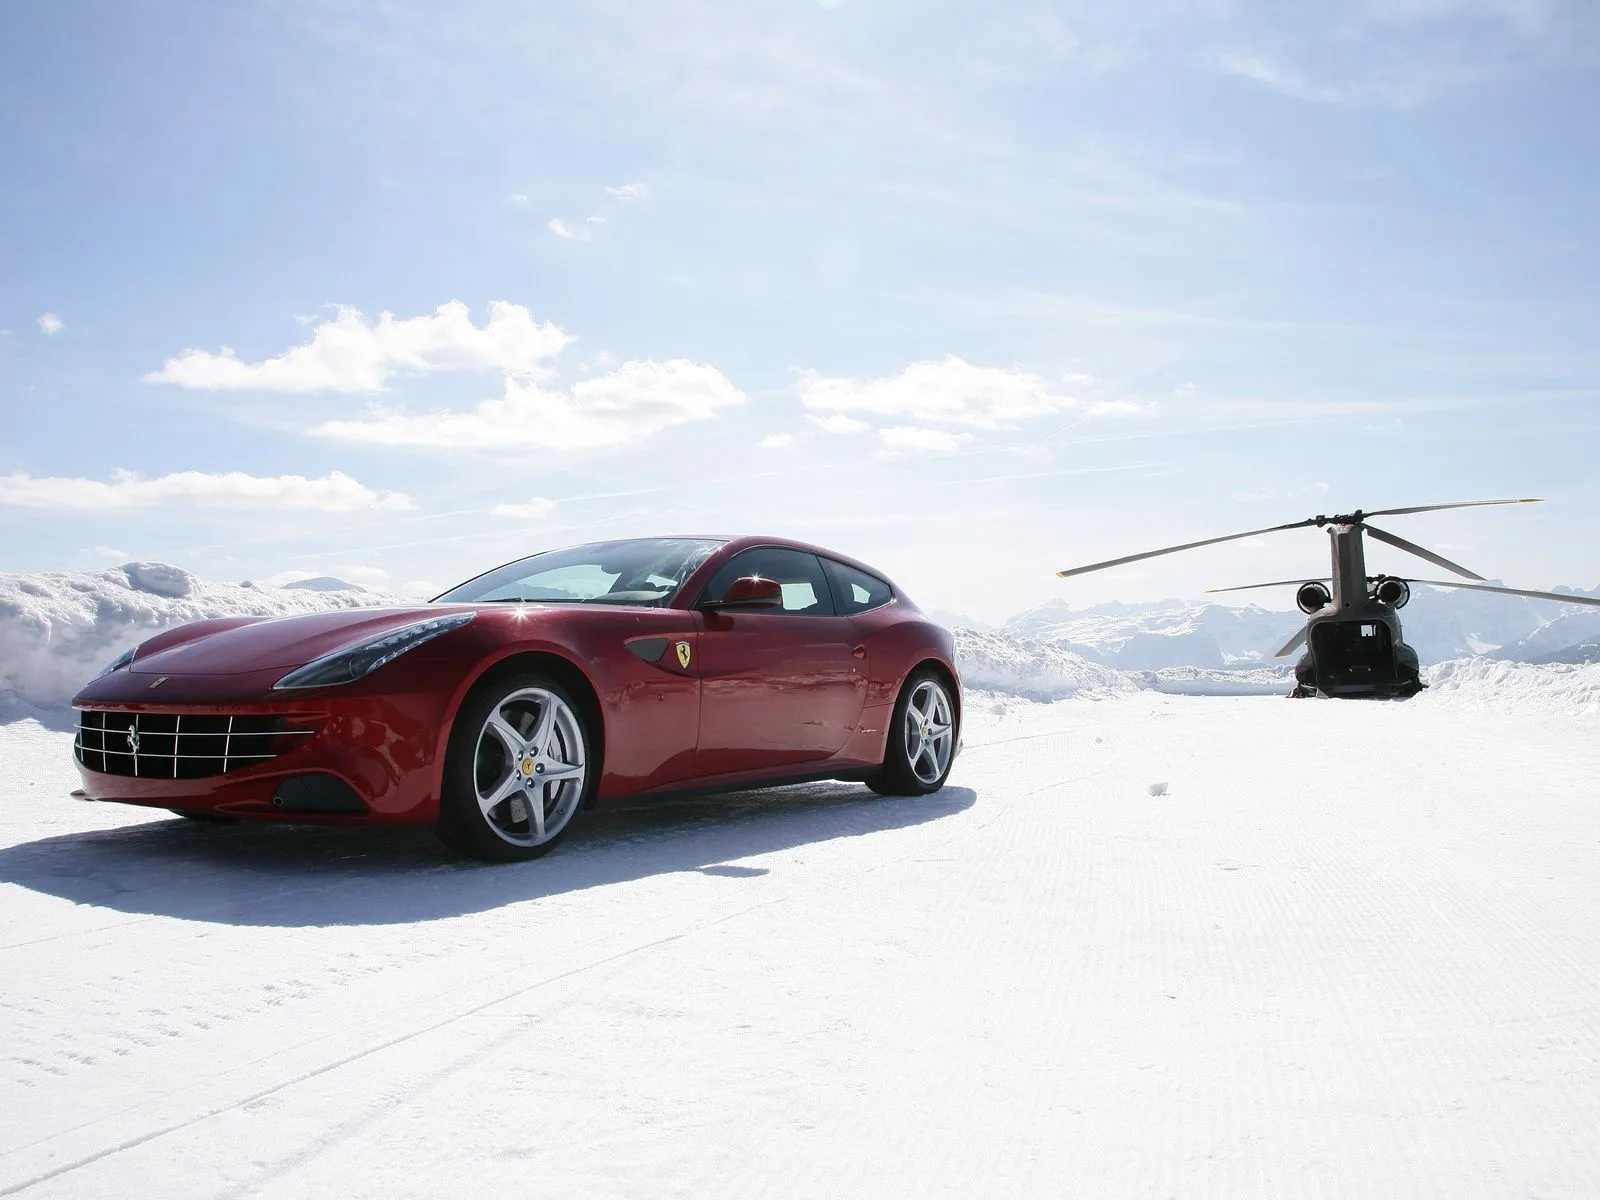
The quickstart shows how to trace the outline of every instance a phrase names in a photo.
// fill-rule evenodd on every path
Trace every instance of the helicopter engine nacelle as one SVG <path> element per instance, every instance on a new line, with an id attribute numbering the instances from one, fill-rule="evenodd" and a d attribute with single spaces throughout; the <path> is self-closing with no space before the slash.
<path id="1" fill-rule="evenodd" d="M 1410 597 L 1409 584 L 1403 580 L 1392 578 L 1380 580 L 1373 592 L 1373 599 L 1397 609 L 1404 607 Z"/>
<path id="2" fill-rule="evenodd" d="M 1300 586 L 1296 594 L 1296 602 L 1301 611 L 1307 614 L 1314 613 L 1331 603 L 1331 594 L 1327 586 L 1319 582 L 1307 582 Z"/>

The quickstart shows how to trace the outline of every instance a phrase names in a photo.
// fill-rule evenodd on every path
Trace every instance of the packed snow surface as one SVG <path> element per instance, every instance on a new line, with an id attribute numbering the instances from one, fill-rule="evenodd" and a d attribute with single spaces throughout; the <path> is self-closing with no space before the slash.
<path id="1" fill-rule="evenodd" d="M 1469 679 L 1457 671 L 1416 702 L 1368 703 L 1125 693 L 1051 703 L 971 692 L 964 752 L 946 789 L 923 799 L 878 798 L 857 785 L 825 784 L 591 814 L 550 857 L 493 868 L 448 859 L 426 833 L 200 825 L 155 812 L 71 802 L 70 738 L 27 721 L 0 727 L 0 1195 L 85 1198 L 522 1196 L 849 1197 L 1510 1197 L 1593 1199 L 1600 1188 L 1600 933 L 1595 718 L 1566 704 L 1477 706 Z"/>

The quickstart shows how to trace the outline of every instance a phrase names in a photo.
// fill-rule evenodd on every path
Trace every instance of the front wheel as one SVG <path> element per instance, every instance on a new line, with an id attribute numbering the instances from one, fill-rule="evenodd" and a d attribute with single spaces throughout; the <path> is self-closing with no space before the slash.
<path id="1" fill-rule="evenodd" d="M 955 705 L 942 675 L 926 669 L 913 674 L 906 682 L 896 703 L 888 733 L 884 762 L 878 771 L 865 782 L 873 791 L 886 795 L 927 795 L 942 788 L 953 763 L 958 731 Z"/>
<path id="2" fill-rule="evenodd" d="M 449 847 L 467 856 L 493 862 L 524 861 L 550 852 L 598 783 L 598 764 L 591 761 L 589 731 L 577 705 L 555 680 L 531 673 L 501 678 L 482 688 L 462 706 L 453 727 L 444 772 L 436 834 Z"/>

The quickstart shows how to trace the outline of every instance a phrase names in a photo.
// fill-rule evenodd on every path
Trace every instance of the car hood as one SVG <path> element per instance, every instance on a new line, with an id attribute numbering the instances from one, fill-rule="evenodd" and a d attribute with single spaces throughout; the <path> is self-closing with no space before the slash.
<path id="1" fill-rule="evenodd" d="M 192 637 L 182 637 L 187 629 L 181 628 L 152 640 L 127 668 L 130 673 L 153 675 L 221 675 L 297 667 L 392 629 L 473 606 L 429 606 L 345 609 L 255 621 L 219 629 L 194 628 Z"/>

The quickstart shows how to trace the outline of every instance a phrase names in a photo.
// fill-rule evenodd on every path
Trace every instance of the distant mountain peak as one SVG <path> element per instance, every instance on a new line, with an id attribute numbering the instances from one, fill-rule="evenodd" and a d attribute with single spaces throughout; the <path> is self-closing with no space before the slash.
<path id="1" fill-rule="evenodd" d="M 350 591 L 365 594 L 366 588 L 334 577 L 322 576 L 309 578 L 281 585 L 282 590 L 305 590 L 321 592 Z"/>

